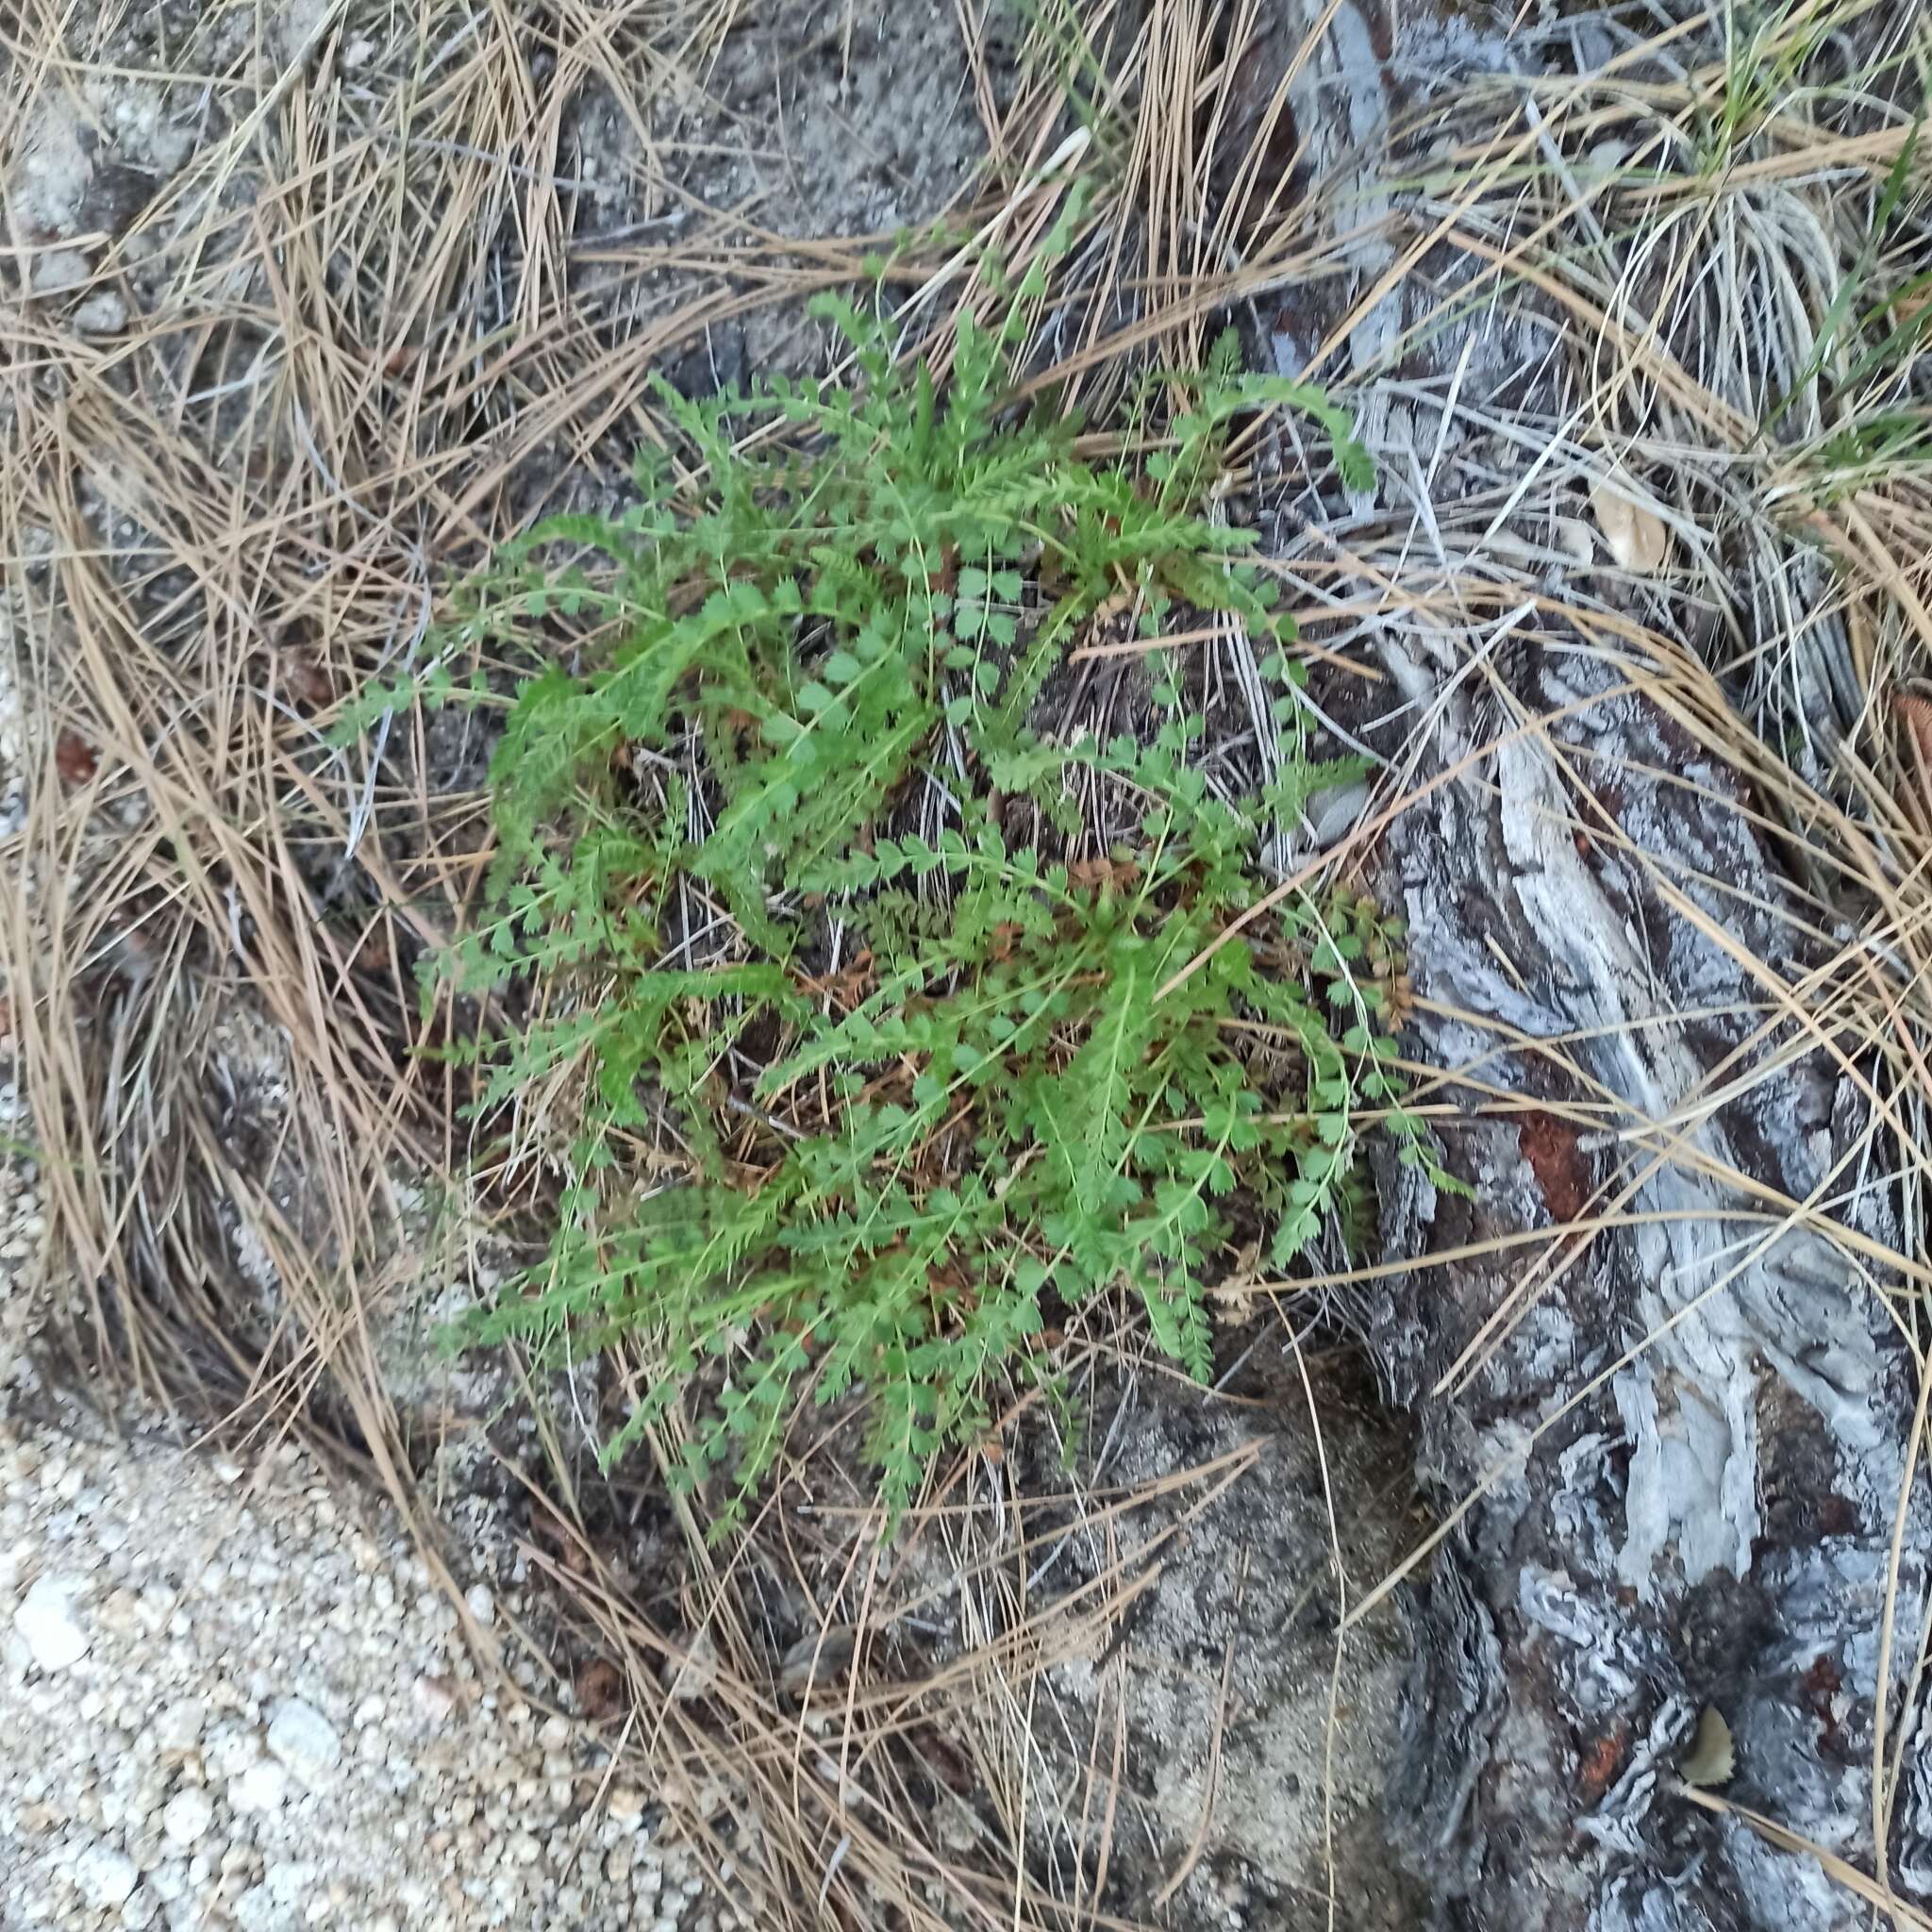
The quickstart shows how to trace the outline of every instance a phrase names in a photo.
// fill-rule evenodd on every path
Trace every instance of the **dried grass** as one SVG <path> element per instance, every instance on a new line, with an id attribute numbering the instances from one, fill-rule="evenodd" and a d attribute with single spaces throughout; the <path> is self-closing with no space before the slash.
<path id="1" fill-rule="evenodd" d="M 854 272 L 857 249 L 747 246 L 716 219 L 607 260 L 573 240 L 558 168 L 567 105 L 595 82 L 638 130 L 637 203 L 663 207 L 665 100 L 693 101 L 729 7 L 623 4 L 485 11 L 426 0 L 405 28 L 337 3 L 311 14 L 298 47 L 262 46 L 210 14 L 162 69 L 175 92 L 199 90 L 203 142 L 154 195 L 89 240 L 92 287 L 132 308 L 126 327 L 85 334 L 66 300 L 13 299 L 0 313 L 0 540 L 12 684 L 26 720 L 25 816 L 6 840 L 0 950 L 55 1254 L 82 1290 L 72 1358 L 258 1441 L 294 1427 L 386 1487 L 441 1567 L 377 1356 L 376 1331 L 410 1274 L 394 1181 L 459 1174 L 463 1157 L 449 1074 L 418 1053 L 446 1035 L 448 1009 L 418 1008 L 415 964 L 460 925 L 488 833 L 461 764 L 421 716 L 351 753 L 327 741 L 341 702 L 419 650 L 441 583 L 608 456 L 658 432 L 637 399 L 639 372 L 737 313 Z M 12 29 L 0 178 L 25 180 L 50 112 L 87 125 L 101 77 L 137 78 L 110 58 L 127 18 L 111 8 L 83 25 L 41 6 Z M 46 243 L 9 195 L 8 260 L 25 282 Z M 238 1110 L 257 1145 L 239 1158 Z"/>

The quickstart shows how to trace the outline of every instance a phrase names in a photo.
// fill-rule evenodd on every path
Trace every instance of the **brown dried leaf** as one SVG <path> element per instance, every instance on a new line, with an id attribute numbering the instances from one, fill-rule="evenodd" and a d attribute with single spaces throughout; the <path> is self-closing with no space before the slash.
<path id="1" fill-rule="evenodd" d="M 306 655 L 293 656 L 289 662 L 286 675 L 291 691 L 303 706 L 311 710 L 324 709 L 333 703 L 335 694 L 333 680 L 325 667 L 313 658 Z"/>
<path id="2" fill-rule="evenodd" d="M 1893 706 L 1907 726 L 1914 762 L 1921 786 L 1932 792 L 1932 696 L 1917 687 L 1916 679 L 1913 684 L 1900 687 L 1892 694 Z"/>
<path id="3" fill-rule="evenodd" d="M 1212 1312 L 1215 1320 L 1228 1326 L 1241 1325 L 1254 1318 L 1257 1307 L 1257 1288 L 1262 1277 L 1260 1272 L 1261 1243 L 1255 1240 L 1241 1250 L 1229 1274 L 1215 1289 Z"/>
<path id="4" fill-rule="evenodd" d="M 1591 491 L 1591 506 L 1607 547 L 1620 567 L 1636 575 L 1655 575 L 1669 564 L 1673 551 L 1671 532 L 1660 517 L 1639 502 L 1637 486 L 1617 471 L 1592 482 Z"/>
<path id="5" fill-rule="evenodd" d="M 71 785 L 84 784 L 92 778 L 98 766 L 97 753 L 92 745 L 71 729 L 62 729 L 58 736 L 55 747 L 55 763 L 61 779 Z"/>
<path id="6" fill-rule="evenodd" d="M 598 1657 L 585 1661 L 576 1668 L 574 1680 L 575 1696 L 579 1711 L 591 1721 L 599 1721 L 617 1715 L 626 1707 L 629 1701 L 625 1678 L 618 1667 L 606 1658 Z"/>
<path id="7" fill-rule="evenodd" d="M 928 1725 L 915 1732 L 910 1741 L 941 1785 L 956 1794 L 968 1794 L 977 1790 L 980 1784 L 968 1753 L 935 1728 Z"/>

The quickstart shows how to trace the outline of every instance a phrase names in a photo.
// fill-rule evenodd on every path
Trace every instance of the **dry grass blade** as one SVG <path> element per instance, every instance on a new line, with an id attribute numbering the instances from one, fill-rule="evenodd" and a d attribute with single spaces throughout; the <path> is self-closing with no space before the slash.
<path id="1" fill-rule="evenodd" d="M 475 8 L 437 0 L 385 17 L 353 0 L 304 10 L 292 29 L 208 14 L 155 66 L 111 8 L 95 23 L 41 0 L 7 24 L 4 273 L 23 287 L 0 318 L 0 610 L 28 763 L 3 861 L 28 887 L 0 908 L 0 952 L 58 1246 L 86 1290 L 75 1355 L 210 1418 L 255 1449 L 300 1427 L 391 1492 L 447 1585 L 433 1514 L 411 1476 L 418 1419 L 397 1415 L 384 1363 L 393 1316 L 410 1294 L 415 1190 L 465 1170 L 457 1072 L 423 1055 L 454 1037 L 451 1003 L 418 999 L 423 960 L 465 928 L 490 843 L 475 744 L 444 717 L 406 710 L 358 743 L 338 742 L 343 706 L 369 682 L 421 664 L 444 583 L 536 514 L 600 487 L 632 444 L 661 441 L 641 379 L 770 308 L 854 279 L 874 238 L 805 242 L 680 190 L 679 116 L 696 117 L 730 5 L 602 0 Z M 723 1786 L 758 1834 L 764 1924 L 900 1912 L 908 1925 L 1112 1924 L 1124 1820 L 1147 1833 L 1125 1767 L 1130 1662 L 1115 1657 L 1111 1734 L 1096 1722 L 1083 1781 L 1060 1789 L 1041 1735 L 1062 1692 L 1049 1677 L 1116 1642 L 1190 1530 L 1257 1461 L 1254 1443 L 1169 1478 L 1085 1492 L 942 1498 L 908 1536 L 937 1548 L 974 1640 L 909 1677 L 898 1648 L 934 1590 L 882 1577 L 872 1512 L 782 1512 L 732 1558 L 713 1557 L 687 1504 L 686 1628 L 658 1630 L 589 1541 L 530 1552 L 622 1665 L 634 1699 L 617 1756 L 646 1759 L 695 1840 L 757 1884 L 701 1798 Z M 958 211 L 1023 274 L 1079 173 L 1088 212 L 1041 318 L 1043 370 L 1100 402 L 1154 351 L 1198 355 L 1208 317 L 1341 259 L 1290 204 L 1291 66 L 1255 83 L 1263 9 L 1165 7 L 1146 28 L 1108 4 L 1076 8 L 1008 75 L 981 41 L 979 9 L 961 0 L 974 101 L 991 137 L 988 197 Z M 854 1652 L 835 1699 L 791 1699 L 746 1618 L 756 1552 L 798 1535 L 841 1550 Z M 87 87 L 113 75 L 193 109 L 199 139 L 143 171 L 79 170 L 71 206 L 16 193 L 29 159 L 77 149 Z M 992 298 L 974 253 L 910 248 L 895 259 L 908 325 L 943 367 L 950 316 Z M 991 1799 L 965 1852 L 948 1852 L 924 1793 L 970 1777 Z M 624 129 L 621 164 L 591 187 L 579 117 L 595 110 Z M 702 1705 L 670 1690 L 704 1634 L 718 1653 L 715 1697 Z M 82 257 L 82 283 L 39 290 L 31 278 L 58 242 Z M 547 1418 L 564 1521 L 575 1521 L 574 1449 Z M 1232 678 L 1253 670 L 1247 640 L 1220 631 L 1205 641 Z M 1104 1553 L 1079 1583 L 1047 1587 L 1074 1542 Z M 491 1155 L 504 1199 L 543 1177 Z"/>
<path id="2" fill-rule="evenodd" d="M 1024 1800 L 1003 1806 L 1006 1842 L 932 1842 L 902 1784 L 911 1774 L 957 1790 L 970 1763 L 994 1794 L 1036 1761 L 1027 1711 L 1032 1688 L 1066 1660 L 1103 1655 L 1174 1544 L 1256 1461 L 1253 1445 L 1237 1455 L 1098 1500 L 1064 1495 L 1017 1496 L 989 1543 L 974 1535 L 943 1590 L 974 1594 L 1038 1565 L 1044 1549 L 1071 1538 L 1111 1537 L 1117 1525 L 1174 1500 L 1183 1505 L 1130 1558 L 1118 1555 L 1079 1590 L 1028 1607 L 1001 1605 L 979 1641 L 925 1672 L 891 1681 L 872 1665 L 907 1627 L 919 1628 L 932 1607 L 882 1576 L 874 1519 L 861 1510 L 843 1524 L 834 1572 L 858 1616 L 834 1643 L 824 1627 L 791 1649 L 809 1668 L 777 1673 L 729 1570 L 696 1581 L 688 1615 L 712 1655 L 700 1697 L 677 1687 L 680 1662 L 691 1650 L 647 1623 L 587 1541 L 576 1538 L 566 1560 L 532 1545 L 529 1559 L 550 1571 L 594 1631 L 593 1649 L 624 1663 L 632 1707 L 625 1727 L 731 1896 L 761 1925 L 804 1925 L 891 1907 L 912 1926 L 986 1925 L 1069 1924 L 1064 1907 L 1028 1869 Z M 909 1523 L 891 1564 L 895 1574 L 918 1570 L 921 1541 L 951 1530 L 943 1514 Z M 1070 1923 L 1125 1928 L 1127 1920 L 1076 1904 Z M 1118 1763 L 1098 1800 L 1108 1820 L 1120 1798 Z M 738 1816 L 735 1849 L 718 1832 L 720 1806 Z M 974 1506 L 979 1529 L 992 1528 L 1001 1514 Z"/>
<path id="3" fill-rule="evenodd" d="M 4 347 L 6 591 L 15 701 L 27 707 L 42 758 L 7 860 L 33 895 L 8 906 L 4 966 L 17 999 L 37 1145 L 55 1186 L 56 1242 L 113 1296 L 94 1304 L 88 1352 L 128 1363 L 143 1385 L 232 1400 L 255 1376 L 221 1332 L 233 1294 L 208 1274 L 254 1209 L 198 1153 L 212 1081 L 229 1081 L 226 1108 L 275 1107 L 266 1155 L 301 1248 L 318 1262 L 287 1283 L 291 1324 L 335 1386 L 395 1459 L 383 1391 L 340 1345 L 359 1321 L 353 1271 L 388 1215 L 389 1164 L 449 1165 L 441 1080 L 412 1055 L 442 1022 L 415 1017 L 414 961 L 459 923 L 475 813 L 431 775 L 436 754 L 422 726 L 389 771 L 328 748 L 333 713 L 372 671 L 418 650 L 438 577 L 508 513 L 513 463 L 558 441 L 582 452 L 636 405 L 608 401 L 622 366 L 603 345 L 639 273 L 579 294 L 554 212 L 558 114 L 593 74 L 626 102 L 637 52 L 664 83 L 716 39 L 722 13 L 578 8 L 542 107 L 502 93 L 522 64 L 513 15 L 427 6 L 344 98 L 342 8 L 320 8 L 264 81 L 212 21 L 180 53 L 224 129 L 95 234 L 88 270 L 111 326 L 91 331 L 58 303 L 35 300 L 8 312 Z M 50 172 L 68 152 L 71 76 L 99 57 L 49 10 L 23 29 L 1 167 L 24 274 L 48 245 L 33 222 L 65 217 L 110 184 L 81 157 L 71 178 Z M 682 257 L 693 296 L 657 325 L 675 343 L 718 311 L 698 252 Z M 232 1038 L 238 994 L 263 1031 L 250 1043 Z M 492 308 L 505 319 L 493 341 L 475 326 Z"/>
<path id="4" fill-rule="evenodd" d="M 1677 1797 L 1715 1815 L 1738 1818 L 1767 1842 L 1780 1851 L 1816 1860 L 1823 1871 L 1837 1884 L 1889 1918 L 1896 1926 L 1932 1927 L 1932 1917 L 1836 1853 L 1793 1833 L 1763 1814 L 1736 1804 L 1716 1793 L 1675 1783 L 1673 1788 Z"/>
<path id="5" fill-rule="evenodd" d="M 1576 1042 L 1524 1039 L 1476 1013 L 1436 1016 L 1538 1061 L 1573 1104 L 1560 1131 L 1588 1150 L 1592 1178 L 1541 1227 L 1534 1264 L 1498 1274 L 1498 1299 L 1437 1393 L 1464 1388 L 1664 1176 L 1729 1230 L 1720 1254 L 1607 1373 L 1619 1373 L 1794 1239 L 1823 1241 L 1890 1337 L 1919 1396 L 1893 1530 L 1878 1678 L 1857 1688 L 1873 1710 L 1872 1876 L 1820 1854 L 1831 1877 L 1902 1924 L 1924 1922 L 1888 1885 L 1888 1852 L 1901 1813 L 1902 1729 L 1921 1723 L 1922 1672 L 1894 1687 L 1912 1585 L 1898 1529 L 1912 1514 L 1927 1343 L 1919 1302 L 1927 1172 L 1926 818 L 1916 684 L 1927 663 L 1925 401 L 1932 374 L 1918 316 L 1929 180 L 1922 149 L 1924 26 L 1861 5 L 1824 5 L 1679 26 L 1582 75 L 1471 84 L 1420 108 L 1396 137 L 1413 158 L 1404 262 L 1435 261 L 1448 299 L 1414 308 L 1362 387 L 1398 394 L 1437 448 L 1482 449 L 1449 490 L 1417 467 L 1412 515 L 1363 512 L 1350 527 L 1348 585 L 1399 579 L 1376 600 L 1376 624 L 1481 696 L 1491 725 L 1462 780 L 1526 731 L 1572 809 L 1536 833 L 1633 878 L 1751 989 L 1736 1054 L 1656 1116 L 1606 1094 Z M 1724 882 L 1673 873 L 1602 804 L 1626 774 L 1591 765 L 1556 716 L 1524 718 L 1490 653 L 1488 611 L 1515 596 L 1541 638 L 1606 660 L 1695 748 L 1743 778 L 1737 805 L 1797 882 L 1781 909 L 1726 905 Z M 1802 1064 L 1824 1065 L 1856 1102 L 1857 1126 L 1806 1198 L 1774 1204 L 1704 1145 L 1706 1124 Z M 1462 377 L 1406 380 L 1407 360 L 1486 312 L 1531 319 L 1557 351 L 1504 405 L 1465 401 Z M 1613 487 L 1655 522 L 1645 555 L 1619 557 L 1591 512 Z M 1477 1062 L 1441 1077 L 1481 1114 L 1510 1090 Z M 1785 966 L 1753 958 L 1735 935 L 1772 918 L 1791 936 Z M 1435 1548 L 1522 1459 L 1493 1466 L 1425 1541 Z M 1391 783 L 1371 823 L 1397 825 L 1421 788 Z M 1556 601 L 1526 567 L 1539 549 L 1578 591 Z M 1606 549 L 1626 583 L 1612 600 L 1596 565 Z M 1567 1415 L 1607 1381 L 1596 1373 L 1557 1406 Z M 1748 1822 L 1789 1849 L 1813 1849 L 1755 1816 Z M 1348 1293 L 1349 1272 L 1297 1291 Z M 1388 1577 L 1352 1613 L 1387 1600 Z M 1360 326 L 1358 304 L 1330 346 Z"/>

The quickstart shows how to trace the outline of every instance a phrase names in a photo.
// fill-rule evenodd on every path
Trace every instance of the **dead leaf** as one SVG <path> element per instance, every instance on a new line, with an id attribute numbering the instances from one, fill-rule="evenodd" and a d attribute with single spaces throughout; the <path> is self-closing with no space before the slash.
<path id="1" fill-rule="evenodd" d="M 1728 1782 L 1735 1772 L 1735 1757 L 1731 1734 L 1727 1723 L 1714 1707 L 1707 1707 L 1701 1716 L 1692 1748 L 1680 1768 L 1681 1780 L 1691 1787 L 1711 1787 Z"/>
<path id="2" fill-rule="evenodd" d="M 1892 696 L 1893 708 L 1906 724 L 1920 786 L 1928 795 L 1932 795 L 1932 695 L 1919 688 L 1921 681 L 1916 679 L 1894 690 Z"/>
<path id="3" fill-rule="evenodd" d="M 99 760 L 93 747 L 72 729 L 62 729 L 58 736 L 55 747 L 55 763 L 59 775 L 67 783 L 76 785 L 87 783 L 94 775 Z"/>
<path id="4" fill-rule="evenodd" d="M 971 1758 L 963 1749 L 930 1725 L 913 1733 L 909 1740 L 940 1784 L 955 1794 L 970 1793 L 979 1789 L 980 1783 Z"/>
<path id="5" fill-rule="evenodd" d="M 324 709 L 335 700 L 334 684 L 326 669 L 312 657 L 298 654 L 290 660 L 287 670 L 289 687 L 301 704 L 310 710 Z"/>
<path id="6" fill-rule="evenodd" d="M 1262 1278 L 1259 1269 L 1261 1243 L 1256 1240 L 1241 1249 L 1231 1273 L 1213 1290 L 1212 1314 L 1216 1321 L 1229 1326 L 1241 1325 L 1252 1320 L 1256 1312 L 1257 1286 Z"/>
<path id="7" fill-rule="evenodd" d="M 779 1686 L 785 1696 L 804 1699 L 813 1688 L 823 1689 L 841 1676 L 855 1652 L 856 1635 L 851 1626 L 832 1626 L 799 1639 L 788 1650 L 780 1664 Z"/>
<path id="8" fill-rule="evenodd" d="M 1673 551 L 1671 532 L 1660 517 L 1639 502 L 1639 487 L 1620 472 L 1612 472 L 1609 476 L 1592 481 L 1591 491 L 1591 506 L 1607 549 L 1620 567 L 1636 575 L 1653 575 L 1669 564 Z"/>
<path id="9" fill-rule="evenodd" d="M 1592 1740 L 1583 1755 L 1578 1782 L 1586 1801 L 1592 1806 L 1602 1801 L 1622 1767 L 1629 1740 L 1628 1725 L 1619 1723 L 1607 1732 Z"/>
<path id="10" fill-rule="evenodd" d="M 577 1667 L 574 1680 L 577 1707 L 584 1716 L 594 1722 L 617 1715 L 628 1703 L 623 1673 L 608 1659 L 600 1657 L 588 1660 Z"/>

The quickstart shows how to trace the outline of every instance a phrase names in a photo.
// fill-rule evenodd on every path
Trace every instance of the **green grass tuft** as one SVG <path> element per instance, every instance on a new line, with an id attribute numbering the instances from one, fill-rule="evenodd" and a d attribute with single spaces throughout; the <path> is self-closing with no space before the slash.
<path id="1" fill-rule="evenodd" d="M 682 1476 L 731 1472 L 727 1521 L 778 1457 L 798 1403 L 863 1391 L 867 1451 L 894 1511 L 910 1500 L 936 1453 L 986 1428 L 991 1391 L 1040 1364 L 1050 1308 L 1130 1286 L 1161 1349 L 1204 1377 L 1211 1356 L 1204 1292 L 1241 1249 L 1285 1269 L 1331 1215 L 1349 1210 L 1363 1108 L 1380 1109 L 1408 1159 L 1427 1159 L 1422 1127 L 1401 1111 L 1385 1014 L 1395 941 L 1366 901 L 1300 899 L 1161 991 L 1262 892 L 1260 837 L 1358 767 L 1307 757 L 1274 583 L 1243 559 L 1250 540 L 1201 514 L 1232 420 L 1267 405 L 1298 405 L 1329 428 L 1348 475 L 1365 462 L 1343 415 L 1306 387 L 1241 376 L 1224 350 L 1150 458 L 1087 461 L 1068 423 L 1002 409 L 1029 288 L 1000 329 L 962 323 L 949 386 L 895 365 L 882 324 L 842 301 L 821 306 L 851 344 L 862 386 L 798 382 L 694 404 L 658 385 L 698 491 L 662 452 L 640 459 L 637 504 L 616 519 L 559 518 L 530 533 L 480 581 L 447 646 L 554 656 L 553 625 L 571 625 L 576 655 L 521 684 L 492 769 L 500 843 L 484 920 L 443 965 L 465 991 L 512 988 L 531 1018 L 467 1050 L 487 1071 L 481 1112 L 541 1091 L 582 1093 L 549 1255 L 465 1327 L 466 1341 L 531 1338 L 562 1356 L 640 1339 L 658 1366 L 612 1454 L 680 1395 L 694 1407 Z M 1286 761 L 1267 794 L 1230 805 L 1190 761 L 1204 726 L 1165 677 L 1140 735 L 1059 744 L 1041 730 L 1041 689 L 1097 621 L 1150 635 L 1228 612 L 1263 646 Z M 1080 787 L 1108 798 L 1127 836 L 1080 860 Z"/>

